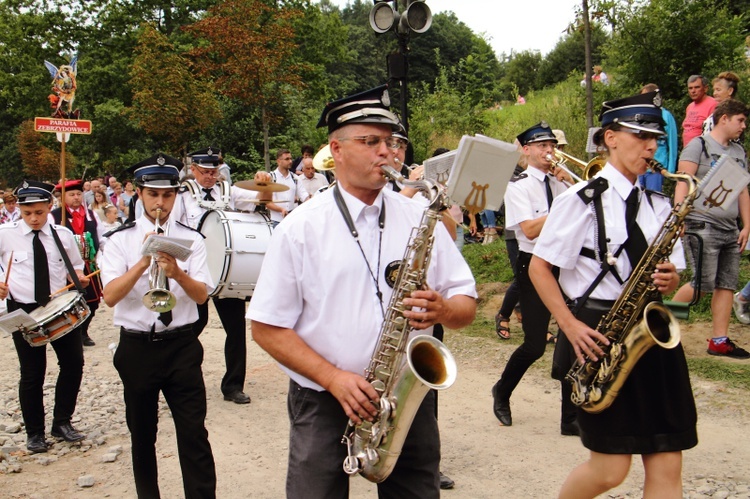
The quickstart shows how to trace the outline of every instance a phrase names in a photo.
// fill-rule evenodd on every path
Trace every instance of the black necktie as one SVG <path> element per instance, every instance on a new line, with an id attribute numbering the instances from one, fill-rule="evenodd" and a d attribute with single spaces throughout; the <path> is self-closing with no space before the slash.
<path id="1" fill-rule="evenodd" d="M 32 244 L 33 248 L 34 264 L 34 270 L 35 300 L 38 305 L 43 306 L 47 304 L 50 300 L 50 278 L 47 254 L 44 246 L 39 236 L 40 230 L 33 230 L 34 235 Z"/>
<path id="2" fill-rule="evenodd" d="M 171 309 L 170 311 L 159 313 L 159 319 L 165 326 L 169 326 L 172 320 L 172 314 Z M 169 280 L 168 277 L 165 281 L 165 289 L 169 291 Z M 158 234 L 163 234 L 164 232 L 163 228 L 160 227 L 157 231 Z"/>
<path id="3" fill-rule="evenodd" d="M 211 193 L 212 191 L 212 189 L 208 188 L 202 188 L 202 189 L 205 193 L 203 200 L 210 201 L 215 201 Z"/>
<path id="4" fill-rule="evenodd" d="M 639 203 L 638 196 L 638 189 L 634 187 L 630 194 L 626 200 L 626 226 L 628 234 L 628 238 L 624 245 L 626 252 L 632 268 L 635 268 L 641 258 L 646 251 L 648 246 L 645 237 L 636 221 Z"/>
<path id="5" fill-rule="evenodd" d="M 553 196 L 550 184 L 550 179 L 549 175 L 545 175 L 544 180 L 545 185 L 548 208 L 548 209 L 552 207 L 551 206 L 553 200 Z"/>

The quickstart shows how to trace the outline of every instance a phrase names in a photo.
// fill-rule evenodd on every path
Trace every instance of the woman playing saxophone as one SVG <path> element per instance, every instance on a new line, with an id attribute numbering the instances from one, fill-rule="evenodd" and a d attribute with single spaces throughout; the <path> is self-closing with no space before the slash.
<path id="1" fill-rule="evenodd" d="M 595 497 L 616 486 L 627 476 L 633 454 L 641 454 L 645 471 L 644 498 L 682 498 L 681 477 L 682 451 L 697 445 L 696 414 L 685 357 L 678 338 L 663 348 L 649 348 L 637 362 L 627 363 L 628 346 L 618 341 L 637 329 L 632 326 L 639 312 L 663 295 L 674 291 L 680 283 L 676 268 L 684 268 L 683 249 L 677 238 L 682 220 L 671 211 L 669 198 L 637 189 L 637 177 L 646 171 L 655 152 L 658 136 L 664 133 L 659 96 L 657 91 L 604 103 L 600 117 L 602 127 L 595 137 L 595 142 L 609 153 L 608 163 L 591 181 L 579 183 L 557 198 L 537 242 L 530 268 L 530 276 L 543 301 L 555 317 L 561 329 L 553 363 L 553 376 L 561 379 L 573 365 L 593 364 L 606 366 L 622 352 L 629 372 L 609 406 L 589 411 L 583 401 L 577 415 L 582 442 L 590 451 L 590 459 L 571 471 L 560 492 L 560 498 Z M 664 319 L 664 331 L 674 333 L 676 328 L 667 312 L 660 312 L 659 319 Z M 553 265 L 560 268 L 559 288 L 551 271 Z M 590 393 L 585 386 L 579 393 L 588 401 Z M 665 227 L 669 227 L 674 237 L 663 237 Z"/>

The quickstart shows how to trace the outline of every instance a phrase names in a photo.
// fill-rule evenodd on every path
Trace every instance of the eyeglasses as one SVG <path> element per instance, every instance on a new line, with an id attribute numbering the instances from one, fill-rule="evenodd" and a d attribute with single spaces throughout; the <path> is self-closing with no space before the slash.
<path id="1" fill-rule="evenodd" d="M 401 146 L 401 140 L 392 136 L 382 137 L 375 135 L 370 135 L 366 136 L 359 136 L 340 138 L 339 141 L 348 140 L 354 140 L 362 143 L 371 148 L 375 148 L 379 146 L 381 142 L 385 142 L 386 147 L 392 150 L 398 150 Z"/>
<path id="2" fill-rule="evenodd" d="M 209 169 L 211 170 L 204 169 L 197 167 L 192 167 L 197 171 L 203 175 L 210 176 L 218 176 L 219 174 L 218 170 L 216 169 Z"/>

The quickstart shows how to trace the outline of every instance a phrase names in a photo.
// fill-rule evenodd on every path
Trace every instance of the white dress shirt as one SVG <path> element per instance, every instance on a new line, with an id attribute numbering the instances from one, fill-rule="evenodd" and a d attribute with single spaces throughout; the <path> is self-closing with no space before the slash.
<path id="1" fill-rule="evenodd" d="M 517 177 L 513 178 L 507 187 L 504 198 L 505 206 L 505 217 L 506 230 L 513 230 L 518 241 L 520 251 L 532 254 L 536 240 L 529 239 L 520 227 L 521 222 L 537 219 L 548 214 L 548 203 L 544 180 L 547 176 L 554 199 L 560 194 L 567 190 L 567 186 L 558 180 L 552 175 L 546 174 L 539 169 L 529 165 L 526 170 Z"/>
<path id="2" fill-rule="evenodd" d="M 341 192 L 359 234 L 366 261 L 335 202 L 333 189 L 329 189 L 297 208 L 274 231 L 247 315 L 250 319 L 283 328 L 291 328 L 313 349 L 338 368 L 363 375 L 378 339 L 383 317 L 391 298 L 392 290 L 385 278 L 388 264 L 402 261 L 413 227 L 419 226 L 424 209 L 417 202 L 384 188 L 371 207 L 366 205 L 342 189 Z M 477 296 L 471 271 L 442 224 L 437 224 L 431 260 L 427 275 L 427 285 L 447 299 L 457 295 Z M 312 381 L 282 366 L 292 379 L 301 385 L 319 391 L 324 389 Z M 380 253 L 378 220 L 383 199 L 386 211 L 385 224 Z M 371 272 L 377 276 L 378 286 L 382 294 L 382 308 Z M 431 328 L 413 334 L 431 334 Z"/>
<path id="3" fill-rule="evenodd" d="M 142 303 L 142 298 L 150 288 L 147 269 L 141 276 L 133 288 L 114 308 L 114 325 L 140 331 L 149 331 L 154 324 L 156 332 L 194 323 L 198 318 L 196 303 L 190 298 L 176 281 L 169 279 L 169 290 L 176 296 L 176 305 L 172 311 L 173 319 L 169 326 L 165 326 L 158 318 L 160 313 L 148 310 Z M 99 266 L 102 270 L 101 277 L 104 286 L 114 279 L 123 275 L 142 258 L 141 249 L 145 235 L 155 231 L 155 225 L 144 216 L 136 220 L 134 227 L 121 230 L 111 235 L 99 255 Z M 192 253 L 185 262 L 177 260 L 177 265 L 192 278 L 206 284 L 208 292 L 212 291 L 214 286 L 206 262 L 206 249 L 202 236 L 195 231 L 174 223 L 171 219 L 161 225 L 167 236 L 193 241 Z"/>
<path id="4" fill-rule="evenodd" d="M 579 191 L 587 187 L 587 182 L 580 182 L 556 199 L 540 235 L 537 239 L 534 251 L 535 255 L 560 268 L 559 282 L 564 293 L 571 299 L 581 297 L 602 270 L 597 260 L 578 255 L 583 247 L 598 251 L 596 240 L 597 231 L 593 203 L 585 204 L 578 195 Z M 607 179 L 609 188 L 601 194 L 604 215 L 608 252 L 614 255 L 627 238 L 625 214 L 626 200 L 634 186 L 630 181 L 611 165 L 607 164 L 597 176 Z M 640 202 L 636 220 L 648 243 L 652 243 L 671 211 L 670 200 L 666 197 L 652 193 L 650 204 L 645 193 L 640 192 Z M 612 300 L 619 296 L 623 286 L 619 284 L 612 273 L 608 272 L 590 296 L 597 299 Z M 617 274 L 625 281 L 630 275 L 632 268 L 624 249 L 618 256 L 616 263 Z M 681 242 L 678 238 L 670 259 L 679 270 L 686 268 Z"/>
<path id="5" fill-rule="evenodd" d="M 303 203 L 309 196 L 308 191 L 302 187 L 298 177 L 290 171 L 285 177 L 278 168 L 271 173 L 274 182 L 285 185 L 290 189 L 286 191 L 273 193 L 273 203 L 290 212 L 296 208 L 295 198 Z M 270 210 L 270 217 L 273 222 L 280 222 L 284 218 L 281 212 Z"/>
<path id="6" fill-rule="evenodd" d="M 13 263 L 11 267 L 8 283 L 10 296 L 17 302 L 26 304 L 35 302 L 34 275 L 33 231 L 23 220 L 16 222 L 0 225 L 0 258 L 3 263 L 3 268 L 7 267 L 11 252 L 13 252 Z M 50 280 L 50 290 L 53 292 L 66 286 L 69 282 L 67 278 L 69 273 L 59 250 L 52 235 L 52 226 L 47 222 L 40 231 L 40 239 L 44 245 L 47 255 Z M 64 226 L 54 226 L 74 269 L 82 270 L 84 265 L 72 232 Z M 5 281 L 5 271 L 1 278 Z"/>

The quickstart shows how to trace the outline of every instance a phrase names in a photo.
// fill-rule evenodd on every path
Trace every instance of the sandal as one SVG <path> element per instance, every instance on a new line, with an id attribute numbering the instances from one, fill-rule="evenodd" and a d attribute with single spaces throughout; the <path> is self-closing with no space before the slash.
<path id="1" fill-rule="evenodd" d="M 557 340 L 557 336 L 554 334 L 548 331 L 547 334 L 547 343 L 552 344 L 556 344 Z"/>
<path id="2" fill-rule="evenodd" d="M 496 334 L 500 339 L 505 340 L 510 339 L 509 319 L 503 316 L 498 312 L 495 317 Z M 502 323 L 508 323 L 508 326 L 503 326 Z"/>

